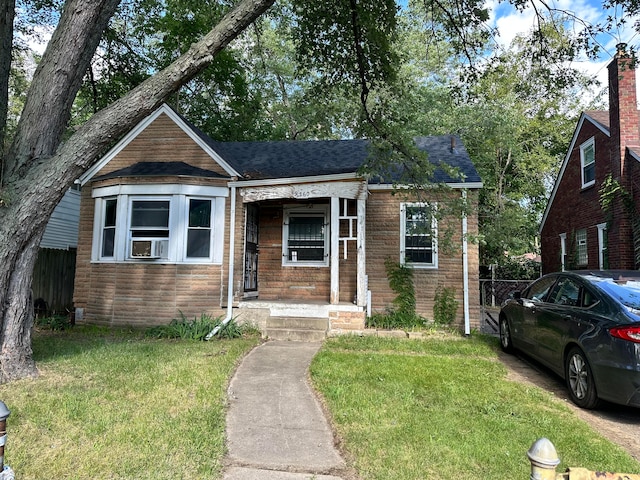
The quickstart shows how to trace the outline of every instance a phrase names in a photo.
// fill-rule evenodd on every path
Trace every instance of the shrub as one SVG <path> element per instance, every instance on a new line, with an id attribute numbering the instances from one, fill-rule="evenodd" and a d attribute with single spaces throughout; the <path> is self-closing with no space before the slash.
<path id="1" fill-rule="evenodd" d="M 223 317 L 221 316 L 215 318 L 205 313 L 201 314 L 200 318 L 195 317 L 190 322 L 181 311 L 179 319 L 173 319 L 169 324 L 151 327 L 146 332 L 147 336 L 158 338 L 176 338 L 190 340 L 204 340 L 211 331 L 222 323 Z M 238 338 L 248 334 L 254 334 L 258 331 L 254 325 L 238 325 L 233 318 L 227 324 L 222 326 L 216 335 L 220 338 Z"/>
<path id="2" fill-rule="evenodd" d="M 455 320 L 458 306 L 459 304 L 455 297 L 455 288 L 449 287 L 443 287 L 439 286 L 436 291 L 433 310 L 434 316 L 434 323 L 438 325 L 449 325 Z"/>
<path id="3" fill-rule="evenodd" d="M 64 330 L 72 326 L 70 319 L 68 315 L 51 315 L 53 316 L 40 317 L 36 317 L 35 324 L 37 327 L 50 329 L 51 330 Z"/>
<path id="4" fill-rule="evenodd" d="M 152 327 L 147 330 L 147 336 L 158 338 L 176 338 L 192 340 L 204 340 L 207 334 L 221 322 L 222 317 L 218 317 L 214 318 L 207 314 L 203 313 L 199 318 L 195 317 L 190 322 L 181 311 L 179 319 L 173 319 L 169 324 Z"/>

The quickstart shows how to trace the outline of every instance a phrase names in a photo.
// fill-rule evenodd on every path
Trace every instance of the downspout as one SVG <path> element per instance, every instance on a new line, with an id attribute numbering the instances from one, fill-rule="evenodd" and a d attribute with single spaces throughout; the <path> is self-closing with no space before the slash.
<path id="1" fill-rule="evenodd" d="M 228 294 L 227 303 L 227 312 L 226 316 L 219 325 L 206 335 L 205 340 L 209 340 L 213 337 L 225 326 L 231 321 L 233 312 L 233 294 L 234 272 L 235 240 L 236 208 L 236 187 L 232 185 L 231 190 L 230 219 L 229 256 Z"/>
<path id="2" fill-rule="evenodd" d="M 467 207 L 467 191 L 462 189 L 462 197 L 464 210 L 462 214 L 462 242 L 463 276 L 463 303 L 464 313 L 465 335 L 470 335 L 469 295 L 469 277 L 468 254 L 468 245 L 467 234 L 468 230 L 466 209 Z"/>

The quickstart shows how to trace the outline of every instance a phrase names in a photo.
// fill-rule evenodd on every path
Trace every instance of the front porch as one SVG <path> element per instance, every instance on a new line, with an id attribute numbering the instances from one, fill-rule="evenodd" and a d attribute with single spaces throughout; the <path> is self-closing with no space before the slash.
<path id="1" fill-rule="evenodd" d="M 234 313 L 239 322 L 253 323 L 262 331 L 265 338 L 280 340 L 319 341 L 325 338 L 329 332 L 339 330 L 347 330 L 358 331 L 364 329 L 366 314 L 364 308 L 348 302 L 342 302 L 335 304 L 330 304 L 326 302 L 309 300 L 302 301 L 290 300 L 275 300 L 269 301 L 256 299 L 240 300 Z"/>

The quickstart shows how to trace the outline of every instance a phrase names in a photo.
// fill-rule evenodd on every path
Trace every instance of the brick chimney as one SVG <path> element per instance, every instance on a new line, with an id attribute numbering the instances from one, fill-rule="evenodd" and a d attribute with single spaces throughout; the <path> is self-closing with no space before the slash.
<path id="1" fill-rule="evenodd" d="M 626 175 L 625 154 L 627 146 L 640 146 L 640 126 L 637 106 L 635 65 L 626 50 L 627 45 L 623 43 L 617 45 L 617 51 L 615 57 L 608 67 L 609 89 L 609 105 L 610 127 L 612 146 L 618 153 L 613 156 L 612 174 L 614 178 L 620 178 L 624 185 L 628 179 Z"/>

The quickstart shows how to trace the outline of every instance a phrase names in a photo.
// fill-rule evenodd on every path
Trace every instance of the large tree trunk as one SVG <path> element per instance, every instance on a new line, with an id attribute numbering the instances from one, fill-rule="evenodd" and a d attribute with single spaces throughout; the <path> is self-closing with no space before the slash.
<path id="1" fill-rule="evenodd" d="M 15 0 L 0 0 L 0 158 L 4 152 L 6 132 L 6 125 L 8 113 L 8 96 L 9 79 L 11 67 L 12 44 L 13 34 L 13 25 L 15 13 Z M 0 186 L 2 183 L 2 166 L 0 161 Z"/>
<path id="2" fill-rule="evenodd" d="M 61 135 L 68 120 L 71 104 L 80 85 L 79 79 L 87 70 L 91 56 L 85 52 L 77 53 L 77 49 L 89 49 L 92 55 L 97 46 L 96 29 L 102 33 L 119 0 L 71 0 L 66 3 L 60 24 L 36 72 L 7 164 L 8 176 L 0 196 L 11 200 L 0 211 L 0 382 L 37 374 L 32 357 L 29 332 L 33 321 L 30 293 L 31 280 L 39 242 L 49 217 L 70 184 L 97 161 L 107 148 L 156 108 L 182 85 L 202 71 L 224 47 L 273 4 L 275 0 L 244 0 L 215 26 L 211 32 L 163 71 L 150 78 L 117 102 L 97 113 L 64 143 L 60 144 Z M 93 27 L 86 27 L 86 22 L 93 22 Z"/>

